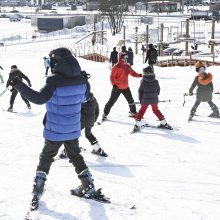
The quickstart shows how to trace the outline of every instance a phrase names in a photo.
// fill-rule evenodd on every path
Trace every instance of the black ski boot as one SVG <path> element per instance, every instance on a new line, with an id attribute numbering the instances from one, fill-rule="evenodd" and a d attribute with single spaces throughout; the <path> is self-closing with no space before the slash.
<path id="1" fill-rule="evenodd" d="M 84 170 L 79 174 L 78 173 L 78 177 L 81 181 L 82 185 L 79 186 L 75 189 L 71 190 L 71 194 L 76 196 L 88 198 L 93 198 L 95 193 L 95 185 L 94 187 L 92 176 L 88 168 Z"/>
<path id="2" fill-rule="evenodd" d="M 47 174 L 45 172 L 41 171 L 37 171 L 36 174 L 36 176 L 34 180 L 33 190 L 32 195 L 33 193 L 33 198 L 31 202 L 31 208 L 32 212 L 33 210 L 37 210 L 38 208 L 38 202 L 43 193 L 44 189 L 44 185 L 46 180 L 46 176 Z"/>
<path id="3" fill-rule="evenodd" d="M 131 132 L 131 133 L 135 133 L 140 131 L 141 130 L 140 127 L 141 126 L 135 125 L 132 131 Z"/>
<path id="4" fill-rule="evenodd" d="M 172 126 L 171 126 L 167 123 L 165 119 L 164 119 L 162 120 L 161 121 L 161 122 L 159 126 L 158 127 L 158 128 L 162 128 L 166 129 L 173 130 Z"/>
<path id="5" fill-rule="evenodd" d="M 92 152 L 94 154 L 104 157 L 108 157 L 107 153 L 105 153 L 103 149 L 101 147 L 97 150 L 93 149 Z"/>

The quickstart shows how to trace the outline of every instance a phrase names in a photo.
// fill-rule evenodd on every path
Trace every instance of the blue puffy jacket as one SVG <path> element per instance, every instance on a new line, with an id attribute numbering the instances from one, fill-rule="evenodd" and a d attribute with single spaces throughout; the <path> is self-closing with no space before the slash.
<path id="1" fill-rule="evenodd" d="M 45 86 L 38 92 L 30 88 L 22 82 L 18 82 L 14 87 L 20 92 L 22 96 L 26 98 L 30 101 L 36 104 L 42 104 L 46 103 L 46 109 L 47 111 L 44 120 L 44 138 L 51 141 L 58 141 L 73 140 L 79 138 L 81 131 L 80 121 L 81 109 L 81 103 L 85 101 L 86 99 L 85 95 L 86 91 L 86 81 L 85 77 L 81 73 L 81 69 L 79 63 L 71 54 L 58 62 L 54 69 L 53 74 L 47 78 Z"/>

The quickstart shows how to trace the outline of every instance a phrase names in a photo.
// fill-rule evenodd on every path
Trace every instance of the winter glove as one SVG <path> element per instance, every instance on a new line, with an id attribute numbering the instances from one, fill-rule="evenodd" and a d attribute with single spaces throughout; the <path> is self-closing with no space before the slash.
<path id="1" fill-rule="evenodd" d="M 140 74 L 138 75 L 141 77 L 144 75 Z"/>
<path id="2" fill-rule="evenodd" d="M 113 91 L 117 92 L 118 90 L 119 92 L 119 89 L 117 85 L 113 85 Z"/>
<path id="3" fill-rule="evenodd" d="M 13 76 L 15 77 L 12 77 L 9 83 L 9 85 L 14 86 L 19 82 L 21 82 L 20 78 L 17 76 Z"/>
<path id="4" fill-rule="evenodd" d="M 193 96 L 193 92 L 189 92 L 189 96 Z"/>
<path id="5" fill-rule="evenodd" d="M 28 84 L 29 87 L 32 87 L 32 85 L 30 81 Z"/>
<path id="6" fill-rule="evenodd" d="M 1 67 L 0 65 L 0 69 L 5 70 Z"/>

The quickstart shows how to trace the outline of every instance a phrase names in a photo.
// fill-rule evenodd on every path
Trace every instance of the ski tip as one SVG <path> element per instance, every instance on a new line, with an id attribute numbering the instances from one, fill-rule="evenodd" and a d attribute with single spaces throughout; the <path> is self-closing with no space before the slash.
<path id="1" fill-rule="evenodd" d="M 133 209 L 131 210 L 136 209 L 136 205 L 134 204 L 132 204 L 129 209 Z"/>

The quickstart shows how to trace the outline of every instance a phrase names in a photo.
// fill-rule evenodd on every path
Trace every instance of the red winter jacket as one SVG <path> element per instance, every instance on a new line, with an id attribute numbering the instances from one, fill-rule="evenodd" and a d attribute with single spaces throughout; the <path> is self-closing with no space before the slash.
<path id="1" fill-rule="evenodd" d="M 137 73 L 132 69 L 130 65 L 125 62 L 124 60 L 120 59 L 117 64 L 113 66 L 112 71 L 110 77 L 111 82 L 113 86 L 115 85 L 120 89 L 127 89 L 129 87 L 128 82 L 128 76 L 129 74 L 133 76 L 134 77 L 138 77 L 138 78 L 142 76 L 142 75 Z"/>

